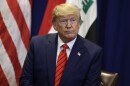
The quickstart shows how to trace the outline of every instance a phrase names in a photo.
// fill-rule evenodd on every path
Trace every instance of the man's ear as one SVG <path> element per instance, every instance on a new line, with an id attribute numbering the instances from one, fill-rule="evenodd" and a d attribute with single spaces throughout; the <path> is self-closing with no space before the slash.
<path id="1" fill-rule="evenodd" d="M 57 24 L 55 23 L 53 23 L 53 27 L 57 32 Z"/>

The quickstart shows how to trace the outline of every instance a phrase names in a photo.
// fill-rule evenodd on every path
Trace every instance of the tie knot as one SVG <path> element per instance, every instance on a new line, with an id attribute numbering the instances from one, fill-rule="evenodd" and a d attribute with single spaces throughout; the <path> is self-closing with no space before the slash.
<path id="1" fill-rule="evenodd" d="M 68 45 L 66 44 L 64 44 L 62 45 L 63 49 L 67 49 L 68 47 Z"/>

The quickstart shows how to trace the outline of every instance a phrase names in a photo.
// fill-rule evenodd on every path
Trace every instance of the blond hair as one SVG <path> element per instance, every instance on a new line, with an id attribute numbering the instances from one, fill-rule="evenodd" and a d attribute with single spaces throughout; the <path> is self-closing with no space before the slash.
<path id="1" fill-rule="evenodd" d="M 58 16 L 63 16 L 71 14 L 77 14 L 80 18 L 80 7 L 79 9 L 76 5 L 69 3 L 65 3 L 58 5 L 53 9 L 52 18 L 52 22 L 56 22 L 55 21 Z"/>

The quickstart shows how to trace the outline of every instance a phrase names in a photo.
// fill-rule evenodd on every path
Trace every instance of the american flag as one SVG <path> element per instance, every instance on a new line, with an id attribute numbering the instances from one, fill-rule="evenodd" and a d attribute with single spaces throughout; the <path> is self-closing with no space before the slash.
<path id="1" fill-rule="evenodd" d="M 31 26 L 31 22 L 30 24 L 31 18 L 31 0 L 0 0 L 0 86 L 18 86 L 18 83 L 19 77 L 21 73 L 22 68 L 26 55 L 29 45 Z"/>
<path id="2" fill-rule="evenodd" d="M 58 4 L 60 4 L 66 2 L 73 3 L 80 7 L 81 8 L 81 15 L 83 16 L 83 20 L 79 33 L 81 36 L 85 37 L 85 34 L 86 36 L 88 30 L 96 18 L 96 0 L 88 0 L 90 1 L 84 0 L 33 0 L 33 6 L 31 0 L 0 0 L 0 86 L 18 86 L 19 82 L 18 82 L 20 74 L 21 74 L 22 67 L 26 56 L 29 45 L 30 35 L 34 36 L 33 35 L 35 34 L 31 34 L 31 32 L 38 32 L 34 35 L 41 34 L 53 33 L 56 32 L 52 26 L 51 20 L 52 18 L 52 11 L 54 7 Z M 39 17 L 39 12 L 36 11 L 39 9 L 41 9 L 42 6 L 46 8 L 44 13 L 42 14 L 44 15 L 42 20 L 37 28 L 34 25 L 40 20 L 36 21 L 37 17 Z M 35 6 L 36 6 L 37 9 L 32 10 L 36 15 L 37 16 L 32 16 L 32 20 L 31 17 L 31 8 L 34 6 L 35 9 Z M 90 7 L 87 13 L 84 13 L 83 9 L 82 9 L 85 5 L 87 7 L 91 6 Z M 93 1 L 92 3 L 92 7 L 90 4 L 91 1 Z M 42 5 L 45 5 L 45 1 L 46 3 L 46 7 Z M 38 6 L 37 6 L 34 4 L 38 3 Z"/>

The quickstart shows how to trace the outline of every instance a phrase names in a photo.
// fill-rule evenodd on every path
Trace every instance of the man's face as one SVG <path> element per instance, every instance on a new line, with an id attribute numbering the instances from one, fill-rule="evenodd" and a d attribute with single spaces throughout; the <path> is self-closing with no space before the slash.
<path id="1" fill-rule="evenodd" d="M 74 39 L 77 35 L 79 30 L 80 25 L 79 21 L 80 22 L 79 16 L 75 14 L 71 14 L 71 15 L 64 16 L 60 16 L 56 18 L 56 22 L 54 23 L 53 24 L 54 27 L 57 32 L 58 30 L 58 33 L 60 37 L 63 42 L 68 42 Z"/>

